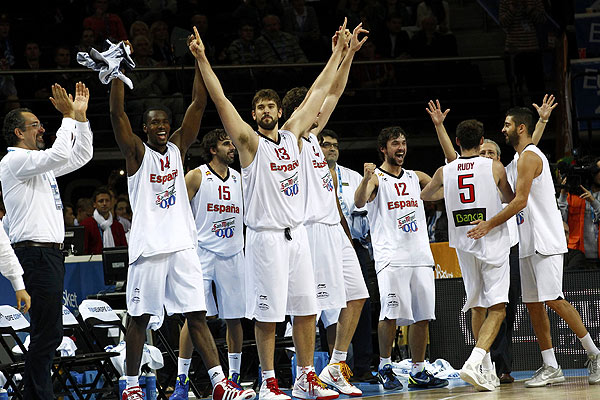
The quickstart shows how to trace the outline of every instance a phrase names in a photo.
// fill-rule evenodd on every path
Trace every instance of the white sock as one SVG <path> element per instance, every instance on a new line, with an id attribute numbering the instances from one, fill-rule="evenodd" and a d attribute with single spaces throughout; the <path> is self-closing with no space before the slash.
<path id="1" fill-rule="evenodd" d="M 484 357 L 482 361 L 482 368 L 487 371 L 490 371 L 494 369 L 494 367 L 491 358 L 490 352 L 487 352 Z"/>
<path id="2" fill-rule="evenodd" d="M 263 370 L 261 376 L 262 374 L 262 380 L 264 383 L 267 379 L 271 378 L 275 378 L 275 371 L 273 370 L 266 370 L 268 371 Z"/>
<path id="3" fill-rule="evenodd" d="M 550 348 L 541 352 L 544 364 L 548 365 L 554 368 L 558 368 L 558 364 L 554 353 L 554 349 Z"/>
<path id="4" fill-rule="evenodd" d="M 240 373 L 242 353 L 228 353 L 229 365 L 229 373 L 230 377 L 233 373 Z"/>
<path id="5" fill-rule="evenodd" d="M 383 368 L 386 364 L 391 364 L 391 357 L 384 358 L 380 357 L 379 367 L 378 368 L 379 370 Z"/>
<path id="6" fill-rule="evenodd" d="M 476 347 L 474 347 L 471 354 L 467 360 L 467 363 L 471 363 L 478 364 L 482 363 L 483 360 L 486 353 L 484 349 Z"/>
<path id="7" fill-rule="evenodd" d="M 345 362 L 347 358 L 347 352 L 343 352 L 336 349 L 334 349 L 332 355 L 331 359 L 329 363 L 332 364 L 336 363 Z"/>
<path id="8" fill-rule="evenodd" d="M 189 359 L 178 357 L 178 375 L 183 375 L 181 374 L 188 376 L 189 374 L 189 370 L 191 362 L 191 358 Z"/>
<path id="9" fill-rule="evenodd" d="M 132 387 L 139 386 L 138 376 L 126 376 L 126 389 L 128 389 Z"/>
<path id="10" fill-rule="evenodd" d="M 586 351 L 587 355 L 595 355 L 600 353 L 600 351 L 596 345 L 594 343 L 589 333 L 588 333 L 583 337 L 578 339 L 580 340 L 582 345 Z"/>
<path id="11" fill-rule="evenodd" d="M 218 383 L 226 379 L 221 366 L 217 364 L 217 366 L 210 368 L 208 371 L 209 376 L 213 387 Z"/>
<path id="12" fill-rule="evenodd" d="M 412 365 L 411 370 L 411 374 L 414 375 L 423 370 L 425 366 L 425 362 L 423 361 L 421 362 L 413 362 Z"/>

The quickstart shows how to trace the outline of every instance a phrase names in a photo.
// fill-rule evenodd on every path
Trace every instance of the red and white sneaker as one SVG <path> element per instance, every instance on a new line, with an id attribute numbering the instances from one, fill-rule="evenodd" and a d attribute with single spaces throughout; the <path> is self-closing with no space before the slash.
<path id="1" fill-rule="evenodd" d="M 292 391 L 292 396 L 297 398 L 311 400 L 332 400 L 338 398 L 339 396 L 338 392 L 327 388 L 325 384 L 321 382 L 321 381 L 314 371 L 311 371 L 307 373 L 303 373 L 297 378 Z"/>
<path id="2" fill-rule="evenodd" d="M 259 393 L 259 400 L 291 400 L 291 398 L 279 389 L 278 382 L 276 378 L 272 377 L 267 379 L 262 382 Z"/>
<path id="3" fill-rule="evenodd" d="M 350 396 L 362 396 L 362 391 L 349 382 L 352 372 L 349 366 L 344 362 L 329 364 L 322 370 L 319 376 L 320 380 L 324 383 L 336 390 L 342 394 Z"/>
<path id="4" fill-rule="evenodd" d="M 225 379 L 215 385 L 213 389 L 212 396 L 213 400 L 253 400 L 256 396 L 255 390 L 249 389 L 243 389 L 236 384 L 226 379 Z"/>
<path id="5" fill-rule="evenodd" d="M 122 400 L 143 400 L 144 398 L 144 394 L 140 386 L 134 386 L 124 390 L 122 393 Z"/>

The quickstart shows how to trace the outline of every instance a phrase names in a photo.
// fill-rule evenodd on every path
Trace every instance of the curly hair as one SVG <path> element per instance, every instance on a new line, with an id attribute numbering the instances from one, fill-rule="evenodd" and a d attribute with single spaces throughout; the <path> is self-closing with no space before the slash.
<path id="1" fill-rule="evenodd" d="M 305 87 L 296 87 L 289 90 L 285 95 L 282 102 L 283 107 L 283 115 L 284 119 L 288 119 L 293 113 L 296 108 L 300 106 L 309 90 Z"/>
<path id="2" fill-rule="evenodd" d="M 378 153 L 381 161 L 385 161 L 384 156 L 380 149 L 385 149 L 389 140 L 395 139 L 402 136 L 407 140 L 407 135 L 405 131 L 399 126 L 393 126 L 387 127 L 382 129 L 379 134 L 377 139 Z"/>
<path id="3" fill-rule="evenodd" d="M 276 91 L 269 89 L 260 89 L 255 95 L 252 100 L 252 110 L 256 110 L 256 104 L 263 100 L 272 100 L 277 104 L 278 109 L 282 109 L 282 103 L 280 98 Z"/>
<path id="4" fill-rule="evenodd" d="M 214 129 L 206 134 L 203 138 L 201 142 L 201 156 L 206 162 L 210 162 L 212 159 L 212 155 L 211 150 L 217 147 L 218 142 L 229 138 L 227 132 L 223 129 Z"/>
<path id="5" fill-rule="evenodd" d="M 9 147 L 14 146 L 19 142 L 19 138 L 14 134 L 14 130 L 18 128 L 23 131 L 26 129 L 25 124 L 25 118 L 22 113 L 26 112 L 33 113 L 30 109 L 26 108 L 18 108 L 8 112 L 4 118 L 3 129 L 3 136 Z"/>
<path id="6" fill-rule="evenodd" d="M 456 136 L 460 141 L 460 145 L 462 149 L 468 150 L 478 148 L 484 133 L 483 125 L 481 122 L 474 119 L 469 119 L 459 123 L 456 129 Z"/>

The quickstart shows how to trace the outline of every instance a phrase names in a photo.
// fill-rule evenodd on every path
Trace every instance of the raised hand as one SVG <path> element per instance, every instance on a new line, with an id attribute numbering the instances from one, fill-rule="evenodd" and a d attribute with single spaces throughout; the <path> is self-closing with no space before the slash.
<path id="1" fill-rule="evenodd" d="M 81 122 L 86 122 L 86 112 L 88 107 L 89 97 L 89 89 L 81 82 L 77 82 L 75 90 L 75 97 L 73 101 L 73 107 L 75 119 Z"/>
<path id="2" fill-rule="evenodd" d="M 442 125 L 450 109 L 445 110 L 447 111 L 442 112 L 441 106 L 439 100 L 436 99 L 435 103 L 431 100 L 429 101 L 428 106 L 426 110 L 429 114 L 435 126 Z"/>
<path id="3" fill-rule="evenodd" d="M 347 46 L 348 41 L 347 40 L 345 34 L 347 22 L 347 18 L 344 18 L 344 22 L 340 28 L 336 33 L 335 36 L 337 37 L 333 50 L 336 51 L 343 51 Z"/>
<path id="4" fill-rule="evenodd" d="M 374 174 L 376 166 L 374 163 L 364 163 L 364 172 L 363 179 L 367 180 L 371 179 L 371 178 Z"/>
<path id="5" fill-rule="evenodd" d="M 204 56 L 205 51 L 205 47 L 201 39 L 196 27 L 194 25 L 193 29 L 194 33 L 194 39 L 190 41 L 189 42 L 188 46 L 190 51 L 194 56 L 197 59 L 203 56 Z"/>
<path id="6" fill-rule="evenodd" d="M 362 21 L 360 24 L 356 26 L 352 34 L 352 35 L 349 46 L 349 51 L 354 52 L 355 52 L 359 51 L 362 46 L 366 41 L 369 37 L 365 34 L 370 34 L 368 30 L 362 28 Z M 366 35 L 359 41 L 358 36 L 359 38 L 359 34 L 364 34 Z"/>
<path id="7" fill-rule="evenodd" d="M 62 113 L 64 118 L 74 118 L 74 112 L 72 96 L 67 94 L 66 90 L 59 85 L 60 84 L 54 83 L 51 88 L 52 92 L 52 96 L 49 98 L 55 108 L 61 113 Z"/>
<path id="8" fill-rule="evenodd" d="M 540 107 L 535 103 L 533 103 L 534 108 L 536 109 L 539 115 L 542 120 L 548 120 L 551 114 L 554 109 L 559 103 L 555 103 L 555 99 L 554 95 L 550 95 L 546 94 L 543 99 L 542 105 Z"/>

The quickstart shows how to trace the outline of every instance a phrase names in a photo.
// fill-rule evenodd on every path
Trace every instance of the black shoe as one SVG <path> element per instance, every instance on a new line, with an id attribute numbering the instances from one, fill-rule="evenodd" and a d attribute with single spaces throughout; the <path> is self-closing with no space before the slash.
<path id="1" fill-rule="evenodd" d="M 361 382 L 373 384 L 377 384 L 378 382 L 377 377 L 372 374 L 371 371 L 365 371 L 361 372 L 355 372 L 352 377 L 351 375 L 350 382 Z"/>

